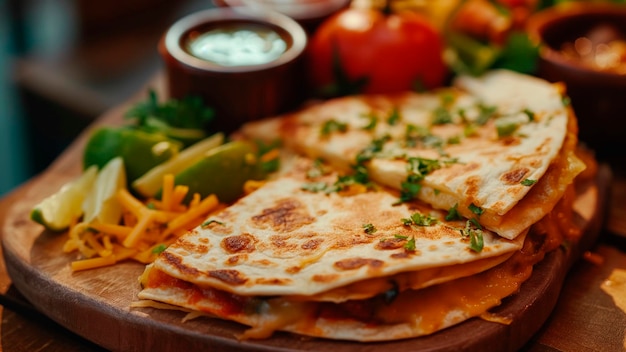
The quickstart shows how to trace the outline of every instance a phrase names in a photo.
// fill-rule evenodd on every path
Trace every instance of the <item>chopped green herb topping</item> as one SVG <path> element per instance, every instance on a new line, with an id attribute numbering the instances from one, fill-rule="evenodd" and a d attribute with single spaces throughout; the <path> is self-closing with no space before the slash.
<path id="1" fill-rule="evenodd" d="M 362 164 L 374 158 L 376 154 L 382 152 L 385 143 L 391 139 L 391 136 L 387 135 L 375 139 L 366 147 L 357 154 L 356 161 L 358 165 Z"/>
<path id="2" fill-rule="evenodd" d="M 405 250 L 410 252 L 414 252 L 416 249 L 415 237 L 413 236 L 411 236 L 411 238 L 407 240 L 406 244 L 405 242 L 404 248 Z"/>
<path id="3" fill-rule="evenodd" d="M 442 106 L 438 106 L 433 112 L 432 124 L 435 125 L 439 125 L 448 124 L 453 122 L 452 115 L 449 110 Z"/>
<path id="4" fill-rule="evenodd" d="M 315 159 L 312 166 L 308 171 L 307 169 L 306 177 L 309 179 L 314 179 L 320 177 L 324 175 L 328 172 L 324 167 L 324 162 L 320 159 Z"/>
<path id="5" fill-rule="evenodd" d="M 368 124 L 363 127 L 364 130 L 372 131 L 373 130 L 376 128 L 378 122 L 378 118 L 372 111 L 372 113 L 365 115 L 362 117 L 369 119 Z"/>
<path id="6" fill-rule="evenodd" d="M 496 116 L 497 111 L 497 107 L 495 106 L 489 106 L 481 104 L 478 104 L 479 112 L 479 114 L 475 121 L 476 124 L 480 126 L 484 125 L 491 119 Z"/>
<path id="7" fill-rule="evenodd" d="M 535 113 L 532 111 L 528 109 L 524 109 L 523 112 L 523 113 L 527 115 L 528 117 L 529 122 L 531 122 L 535 121 Z"/>
<path id="8" fill-rule="evenodd" d="M 164 244 L 159 244 L 159 245 L 153 248 L 151 252 L 154 254 L 159 254 L 163 252 L 168 247 Z"/>
<path id="9" fill-rule="evenodd" d="M 484 246 L 484 241 L 482 227 L 475 218 L 467 220 L 465 228 L 461 230 L 461 234 L 466 237 L 469 237 L 470 241 L 469 248 L 475 252 L 481 252 Z"/>
<path id="10" fill-rule="evenodd" d="M 406 180 L 401 185 L 401 192 L 399 202 L 406 202 L 415 198 L 421 189 L 421 182 L 425 177 L 428 174 L 435 170 L 439 169 L 444 166 L 441 164 L 450 164 L 456 162 L 456 159 L 444 160 L 420 158 L 421 157 L 411 157 L 407 159 L 407 170 L 408 172 Z"/>
<path id="11" fill-rule="evenodd" d="M 372 234 L 376 232 L 377 230 L 373 224 L 369 223 L 362 225 L 363 228 L 365 233 L 370 234 Z"/>
<path id="12" fill-rule="evenodd" d="M 473 203 L 471 203 L 468 207 L 469 210 L 473 213 L 479 216 L 483 214 L 484 213 L 484 209 L 478 206 L 477 206 Z"/>
<path id="13" fill-rule="evenodd" d="M 390 113 L 390 114 L 387 119 L 387 123 L 391 126 L 393 126 L 395 125 L 400 121 L 401 117 L 397 107 L 394 107 Z"/>
<path id="14" fill-rule="evenodd" d="M 326 191 L 329 187 L 327 183 L 323 182 L 307 182 L 309 183 L 304 183 L 301 187 L 301 189 L 307 191 L 315 193 L 323 191 Z"/>
<path id="15" fill-rule="evenodd" d="M 407 226 L 411 225 L 424 226 L 430 226 L 437 223 L 438 219 L 431 216 L 422 214 L 423 213 L 416 212 L 411 215 L 410 218 L 405 218 L 401 219 L 403 223 L 403 225 Z"/>
<path id="16" fill-rule="evenodd" d="M 461 220 L 462 218 L 459 212 L 458 211 L 458 204 L 456 204 L 448 210 L 448 214 L 446 215 L 445 220 L 448 221 Z"/>
<path id="17" fill-rule="evenodd" d="M 212 224 L 215 223 L 220 225 L 224 225 L 224 223 L 213 219 L 211 219 L 202 223 L 201 226 L 203 228 L 207 227 Z"/>
<path id="18" fill-rule="evenodd" d="M 520 126 L 521 125 L 517 122 L 512 121 L 496 120 L 496 125 L 497 133 L 499 138 L 507 137 L 512 135 L 517 131 Z"/>
<path id="19" fill-rule="evenodd" d="M 347 123 L 343 123 L 333 119 L 332 119 L 325 121 L 322 126 L 320 132 L 322 136 L 327 136 L 335 132 L 340 132 L 342 133 L 347 131 L 348 127 Z"/>
<path id="20" fill-rule="evenodd" d="M 538 180 L 530 179 L 525 179 L 520 182 L 522 186 L 530 186 L 534 185 L 537 181 Z"/>

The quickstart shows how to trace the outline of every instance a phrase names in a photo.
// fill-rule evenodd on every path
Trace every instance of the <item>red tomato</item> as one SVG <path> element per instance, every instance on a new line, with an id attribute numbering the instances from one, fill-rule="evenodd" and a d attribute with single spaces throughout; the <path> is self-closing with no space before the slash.
<path id="1" fill-rule="evenodd" d="M 308 53 L 308 70 L 314 90 L 318 93 L 324 89 L 327 93 L 330 87 L 335 88 L 330 95 L 358 93 L 390 93 L 421 88 L 430 89 L 443 85 L 448 71 L 442 57 L 443 41 L 439 32 L 423 15 L 413 12 L 387 14 L 374 9 L 350 8 L 341 11 L 321 24 L 311 37 Z M 345 87 L 346 83 L 356 84 L 361 83 L 357 89 L 346 91 Z"/>

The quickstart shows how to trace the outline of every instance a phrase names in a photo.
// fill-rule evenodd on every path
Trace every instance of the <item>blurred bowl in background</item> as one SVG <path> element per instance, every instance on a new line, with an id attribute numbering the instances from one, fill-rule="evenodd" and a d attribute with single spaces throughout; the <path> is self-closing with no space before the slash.
<path id="1" fill-rule="evenodd" d="M 527 28 L 530 36 L 541 44 L 538 75 L 552 82 L 564 82 L 579 123 L 579 139 L 595 150 L 598 158 L 611 158 L 620 155 L 626 144 L 626 5 L 603 3 L 568 3 L 538 12 L 529 19 Z"/>
<path id="2" fill-rule="evenodd" d="M 351 0 L 214 0 L 218 6 L 226 6 L 237 7 L 241 6 L 246 7 L 254 11 L 274 11 L 285 15 L 295 20 L 311 33 L 323 20 L 341 9 L 349 6 Z"/>
<path id="3" fill-rule="evenodd" d="M 214 8 L 189 15 L 174 23 L 166 32 L 159 45 L 159 51 L 165 62 L 168 96 L 179 99 L 192 95 L 200 96 L 208 106 L 216 110 L 215 129 L 229 133 L 235 130 L 245 122 L 281 113 L 297 107 L 303 100 L 306 90 L 304 83 L 302 64 L 303 53 L 307 44 L 307 37 L 303 28 L 291 18 L 276 12 L 260 11 L 248 11 L 242 8 Z"/>

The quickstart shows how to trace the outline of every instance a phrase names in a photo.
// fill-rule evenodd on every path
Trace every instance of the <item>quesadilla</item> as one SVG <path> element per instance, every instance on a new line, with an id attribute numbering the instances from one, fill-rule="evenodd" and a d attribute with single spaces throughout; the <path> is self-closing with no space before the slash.
<path id="1" fill-rule="evenodd" d="M 564 191 L 563 185 L 568 185 L 585 166 L 572 154 L 577 142 L 577 126 L 569 106 L 564 103 L 563 87 L 537 78 L 505 70 L 497 70 L 478 78 L 464 76 L 456 80 L 454 87 L 424 94 L 409 93 L 392 96 L 349 96 L 313 106 L 290 115 L 248 124 L 241 131 L 251 139 L 281 139 L 287 147 L 313 158 L 322 158 L 346 172 L 359 163 L 359 158 L 369 157 L 365 165 L 372 180 L 400 190 L 411 184 L 408 179 L 421 170 L 411 170 L 411 160 L 435 161 L 442 166 L 425 175 L 415 196 L 440 209 L 447 210 L 455 206 L 464 217 L 472 218 L 472 205 L 482 209 L 481 224 L 507 238 L 513 239 L 552 209 Z"/>
<path id="2" fill-rule="evenodd" d="M 298 112 L 244 126 L 241 132 L 249 138 L 281 139 L 287 149 L 303 155 L 268 183 L 210 218 L 166 249 L 142 274 L 140 298 L 145 306 L 157 301 L 186 310 L 237 322 L 249 327 L 240 338 L 266 338 L 278 330 L 325 338 L 361 341 L 393 340 L 427 335 L 483 314 L 517 291 L 532 272 L 533 265 L 567 239 L 574 242 L 581 233 L 573 221 L 574 179 L 586 166 L 576 157 L 576 120 L 564 103 L 561 89 L 544 81 L 500 70 L 481 78 L 462 77 L 453 88 L 431 93 L 408 93 L 392 96 L 355 96 L 319 103 Z"/>

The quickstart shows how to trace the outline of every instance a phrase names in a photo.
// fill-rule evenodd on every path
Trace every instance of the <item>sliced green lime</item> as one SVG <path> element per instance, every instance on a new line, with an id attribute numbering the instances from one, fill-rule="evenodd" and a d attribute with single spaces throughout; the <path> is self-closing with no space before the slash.
<path id="1" fill-rule="evenodd" d="M 183 150 L 177 155 L 161 164 L 157 165 L 132 183 L 133 190 L 146 197 L 153 197 L 161 188 L 163 184 L 163 179 L 164 175 L 169 174 L 175 175 L 199 161 L 207 152 L 223 143 L 225 136 L 221 133 L 217 133 L 198 142 Z"/>
<path id="2" fill-rule="evenodd" d="M 203 197 L 214 193 L 221 202 L 232 202 L 243 194 L 243 186 L 246 181 L 252 179 L 262 179 L 264 175 L 261 164 L 256 156 L 257 151 L 254 143 L 243 141 L 233 141 L 214 148 L 208 152 L 198 161 L 175 176 L 175 183 L 189 186 L 187 202 L 194 193 L 198 193 Z"/>
<path id="3" fill-rule="evenodd" d="M 65 184 L 55 193 L 39 202 L 32 210 L 30 214 L 31 219 L 40 224 L 50 231 L 59 232 L 66 230 L 72 222 L 80 218 L 83 214 L 82 205 L 86 195 L 90 193 L 97 176 L 97 167 L 93 166 L 86 170 L 81 176 Z"/>
<path id="4" fill-rule="evenodd" d="M 85 147 L 83 162 L 85 168 L 95 164 L 100 168 L 117 156 L 124 158 L 127 181 L 131 182 L 140 177 L 153 167 L 175 156 L 182 148 L 182 142 L 169 138 L 162 134 L 146 132 L 128 127 L 104 127 L 97 130 L 92 134 Z"/>
<path id="5" fill-rule="evenodd" d="M 97 221 L 102 223 L 115 224 L 119 223 L 122 213 L 122 209 L 116 197 L 116 193 L 121 189 L 126 187 L 126 177 L 124 163 L 122 157 L 116 157 L 110 161 L 99 171 L 91 191 L 84 200 L 83 206 L 84 216 L 83 221 L 88 222 Z"/>

